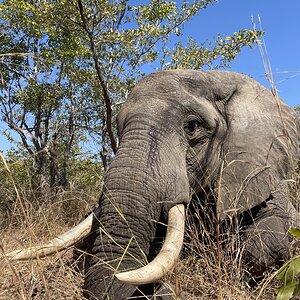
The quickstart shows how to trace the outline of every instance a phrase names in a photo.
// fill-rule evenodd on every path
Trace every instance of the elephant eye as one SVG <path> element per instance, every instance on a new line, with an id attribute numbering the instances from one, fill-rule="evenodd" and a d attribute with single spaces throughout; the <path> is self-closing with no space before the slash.
<path id="1" fill-rule="evenodd" d="M 195 133 L 196 130 L 200 127 L 200 123 L 199 120 L 195 119 L 191 119 L 193 120 L 189 120 L 186 124 L 184 128 L 187 134 L 191 135 Z"/>

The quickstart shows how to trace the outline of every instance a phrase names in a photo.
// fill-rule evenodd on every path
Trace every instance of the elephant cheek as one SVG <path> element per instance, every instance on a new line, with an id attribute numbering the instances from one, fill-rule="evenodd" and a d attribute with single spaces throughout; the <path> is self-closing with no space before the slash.
<path id="1" fill-rule="evenodd" d="M 208 141 L 202 145 L 193 148 L 188 150 L 186 164 L 187 171 L 189 183 L 194 192 L 199 193 L 203 192 L 206 188 L 212 186 L 217 180 L 222 166 L 223 160 L 223 148 L 222 144 L 212 140 L 213 141 Z"/>
<path id="2" fill-rule="evenodd" d="M 165 170 L 165 172 L 161 172 L 161 176 L 159 177 L 157 182 L 160 196 L 160 200 L 163 204 L 163 208 L 164 212 L 168 213 L 170 209 L 174 206 L 178 204 L 188 204 L 190 199 L 190 184 L 186 164 L 185 152 L 181 151 L 174 151 L 174 153 L 169 152 L 165 159 L 165 162 L 162 161 L 161 164 Z"/>

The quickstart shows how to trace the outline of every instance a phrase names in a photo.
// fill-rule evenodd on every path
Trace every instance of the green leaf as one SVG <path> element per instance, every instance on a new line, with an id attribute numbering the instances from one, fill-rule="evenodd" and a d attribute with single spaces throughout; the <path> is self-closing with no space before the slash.
<path id="1" fill-rule="evenodd" d="M 298 228 L 290 228 L 288 232 L 294 236 L 300 238 L 300 229 Z"/>
<path id="2" fill-rule="evenodd" d="M 300 256 L 296 256 L 284 264 L 278 271 L 276 275 L 279 280 L 283 283 L 283 286 L 277 289 L 277 295 L 276 300 L 287 300 L 298 294 L 300 290 L 300 284 L 298 276 L 300 272 Z"/>
<path id="3" fill-rule="evenodd" d="M 288 283 L 280 288 L 277 289 L 276 294 L 277 292 L 276 300 L 286 300 L 291 299 L 299 292 L 300 286 L 298 281 L 294 280 L 289 282 Z"/>
<path id="4" fill-rule="evenodd" d="M 284 282 L 290 281 L 291 280 L 300 273 L 300 257 L 296 256 L 298 257 L 293 258 L 287 262 L 278 270 L 277 274 L 277 278 Z"/>

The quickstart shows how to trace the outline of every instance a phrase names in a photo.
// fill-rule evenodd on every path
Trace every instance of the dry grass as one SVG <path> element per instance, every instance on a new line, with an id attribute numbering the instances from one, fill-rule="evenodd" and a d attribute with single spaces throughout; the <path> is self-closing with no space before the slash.
<path id="1" fill-rule="evenodd" d="M 202 238 L 197 235 L 198 231 L 193 222 L 187 222 L 187 233 L 188 237 L 182 257 L 175 270 L 164 279 L 165 284 L 171 285 L 177 295 L 180 294 L 188 300 L 212 299 L 225 300 L 256 300 L 275 299 L 275 287 L 279 285 L 273 277 L 272 273 L 265 274 L 265 278 L 257 285 L 250 287 L 247 281 L 248 276 L 241 262 L 242 249 L 239 243 L 238 233 L 230 235 L 227 250 L 223 252 L 217 242 L 210 241 L 203 243 Z M 25 246 L 38 244 L 60 234 L 79 222 L 82 217 L 91 210 L 97 199 L 97 194 L 94 190 L 93 196 L 87 199 L 87 193 L 74 190 L 46 195 L 42 205 L 35 199 L 28 199 L 28 191 L 12 182 L 14 192 L 6 193 L 12 197 L 8 202 L 14 203 L 8 213 L 0 209 L 5 219 L 1 220 L 0 234 L 1 238 L 0 243 L 1 250 L 7 253 Z M 76 269 L 71 250 L 43 259 L 25 262 L 12 262 L 1 258 L 0 271 L 0 300 L 39 299 L 74 299 L 72 300 L 83 299 L 81 287 L 83 282 L 83 275 Z M 293 196 L 296 200 L 300 191 L 296 186 L 293 190 Z M 11 180 L 13 180 L 13 174 L 9 174 Z M 295 177 L 298 184 L 300 179 Z M 299 250 L 298 246 L 293 247 Z"/>
<path id="2" fill-rule="evenodd" d="M 274 276 L 275 269 L 265 273 L 263 279 L 254 285 L 252 279 L 244 267 L 241 258 L 243 250 L 242 245 L 239 244 L 239 233 L 228 235 L 226 244 L 226 248 L 218 249 L 218 244 L 212 241 L 204 244 L 201 239 L 198 239 L 194 233 L 193 224 L 188 223 L 186 228 L 187 234 L 192 236 L 192 244 L 185 245 L 188 255 L 183 254 L 183 257 L 172 274 L 166 277 L 166 281 L 173 286 L 178 295 L 184 295 L 186 300 L 206 300 L 210 299 L 227 300 L 258 300 L 275 299 L 276 295 L 275 293 L 276 289 L 280 284 Z M 292 250 L 300 252 L 298 247 L 294 245 Z"/>
<path id="3" fill-rule="evenodd" d="M 11 299 L 82 299 L 80 287 L 83 279 L 80 273 L 76 272 L 72 264 L 71 251 L 63 256 L 59 256 L 45 259 L 42 261 L 34 261 L 23 263 L 19 263 L 15 264 L 7 262 L 3 264 L 0 269 L 1 278 L 0 287 L 0 299 L 6 300 Z"/>
<path id="4" fill-rule="evenodd" d="M 176 291 L 190 300 L 214 299 L 233 300 L 275 299 L 275 292 L 274 287 L 279 285 L 276 281 L 268 282 L 272 275 L 271 273 L 267 274 L 264 280 L 255 287 L 250 287 L 245 279 L 245 271 L 239 259 L 239 254 L 232 255 L 236 251 L 220 252 L 214 243 L 203 244 L 200 240 L 194 238 L 193 243 L 186 245 L 189 255 L 184 254 L 173 273 L 165 277 L 165 282 L 172 285 Z M 72 249 L 61 254 L 39 260 L 26 262 L 12 262 L 2 259 L 0 267 L 0 300 L 39 299 L 83 299 L 81 288 L 83 277 L 76 269 L 72 256 Z M 77 223 L 87 210 L 83 209 L 73 220 L 65 223 L 65 209 L 58 202 L 37 210 L 33 209 L 29 212 L 30 218 L 30 224 L 23 224 L 17 227 L 9 225 L 1 229 L 1 245 L 5 252 L 17 249 L 26 245 L 40 243 L 69 229 L 72 223 Z M 258 298 L 262 288 L 267 281 L 266 287 Z M 193 228 L 188 228 L 188 232 L 192 235 Z"/>
<path id="5" fill-rule="evenodd" d="M 62 253 L 43 259 L 25 262 L 13 262 L 1 259 L 0 272 L 0 300 L 21 299 L 82 299 L 81 292 L 81 288 L 83 277 L 76 269 L 71 249 Z M 0 236 L 1 236 L 0 245 L 2 251 L 7 252 L 22 248 L 29 245 L 36 245 L 66 231 L 80 220 L 92 207 L 86 202 L 81 201 L 86 195 L 78 193 L 65 192 L 56 196 L 55 200 L 48 204 L 44 203 L 40 208 L 22 199 L 26 214 L 21 223 L 22 215 L 18 215 L 19 211 L 15 209 L 13 219 L 20 220 L 2 226 Z M 93 203 L 92 198 L 89 203 Z"/>
<path id="6" fill-rule="evenodd" d="M 94 191 L 88 196 L 86 191 L 75 190 L 50 192 L 45 190 L 42 196 L 42 200 L 37 198 L 29 185 L 24 184 L 24 179 L 16 183 L 17 174 L 13 174 L 13 166 L 8 166 L 2 156 L 3 166 L 0 170 L 0 175 L 7 179 L 0 183 L 0 252 L 5 253 L 18 249 L 39 244 L 66 231 L 71 227 L 78 223 L 83 216 L 92 210 L 97 201 L 98 192 Z M 81 288 L 83 277 L 77 269 L 73 257 L 73 251 L 71 249 L 47 258 L 23 262 L 16 262 L 10 261 L 0 256 L 0 300 L 39 299 L 83 299 Z"/>
<path id="7" fill-rule="evenodd" d="M 165 280 L 189 300 L 211 299 L 250 300 L 255 300 L 264 282 L 251 289 L 243 279 L 244 271 L 238 259 L 231 257 L 231 253 L 222 253 L 221 258 L 217 248 L 213 248 L 213 244 L 209 245 L 198 244 L 197 240 L 192 246 L 188 245 L 190 253 L 179 262 L 176 269 Z M 0 300 L 39 299 L 82 299 L 81 287 L 84 277 L 77 271 L 72 256 L 72 249 L 61 254 L 39 260 L 26 262 L 16 262 L 2 261 L 0 268 Z M 9 227 L 1 229 L 1 243 L 6 252 L 28 245 L 39 243 L 67 230 L 69 226 L 63 225 L 58 215 L 62 218 L 63 210 L 49 213 L 56 206 L 50 205 L 49 209 L 45 209 L 43 214 L 39 211 L 32 211 L 32 222 L 29 229 L 25 224 L 20 228 Z M 274 299 L 274 289 L 268 286 L 259 299 Z"/>
<path id="8" fill-rule="evenodd" d="M 180 261 L 175 271 L 169 277 L 167 281 L 175 286 L 175 290 L 180 291 L 176 293 L 185 295 L 187 300 L 206 300 L 210 299 L 227 300 L 258 300 L 275 299 L 276 295 L 276 290 L 280 285 L 279 281 L 274 276 L 274 270 L 265 273 L 263 280 L 254 285 L 249 283 L 249 277 L 242 264 L 237 263 L 236 259 L 226 253 L 222 253 L 222 257 L 218 257 L 218 252 L 216 248 L 213 249 L 202 245 L 202 257 L 198 254 L 190 255 Z"/>

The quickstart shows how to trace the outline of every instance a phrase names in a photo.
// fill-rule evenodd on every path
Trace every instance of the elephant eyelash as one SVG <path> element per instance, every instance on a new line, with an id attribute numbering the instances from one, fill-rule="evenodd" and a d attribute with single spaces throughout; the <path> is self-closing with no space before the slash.
<path id="1" fill-rule="evenodd" d="M 194 117 L 189 117 L 184 127 L 184 129 L 189 138 L 193 138 L 195 135 L 195 138 L 197 138 L 196 136 L 202 135 L 206 135 L 205 132 L 210 132 L 211 130 L 211 128 L 208 123 L 198 117 L 192 116 Z"/>

